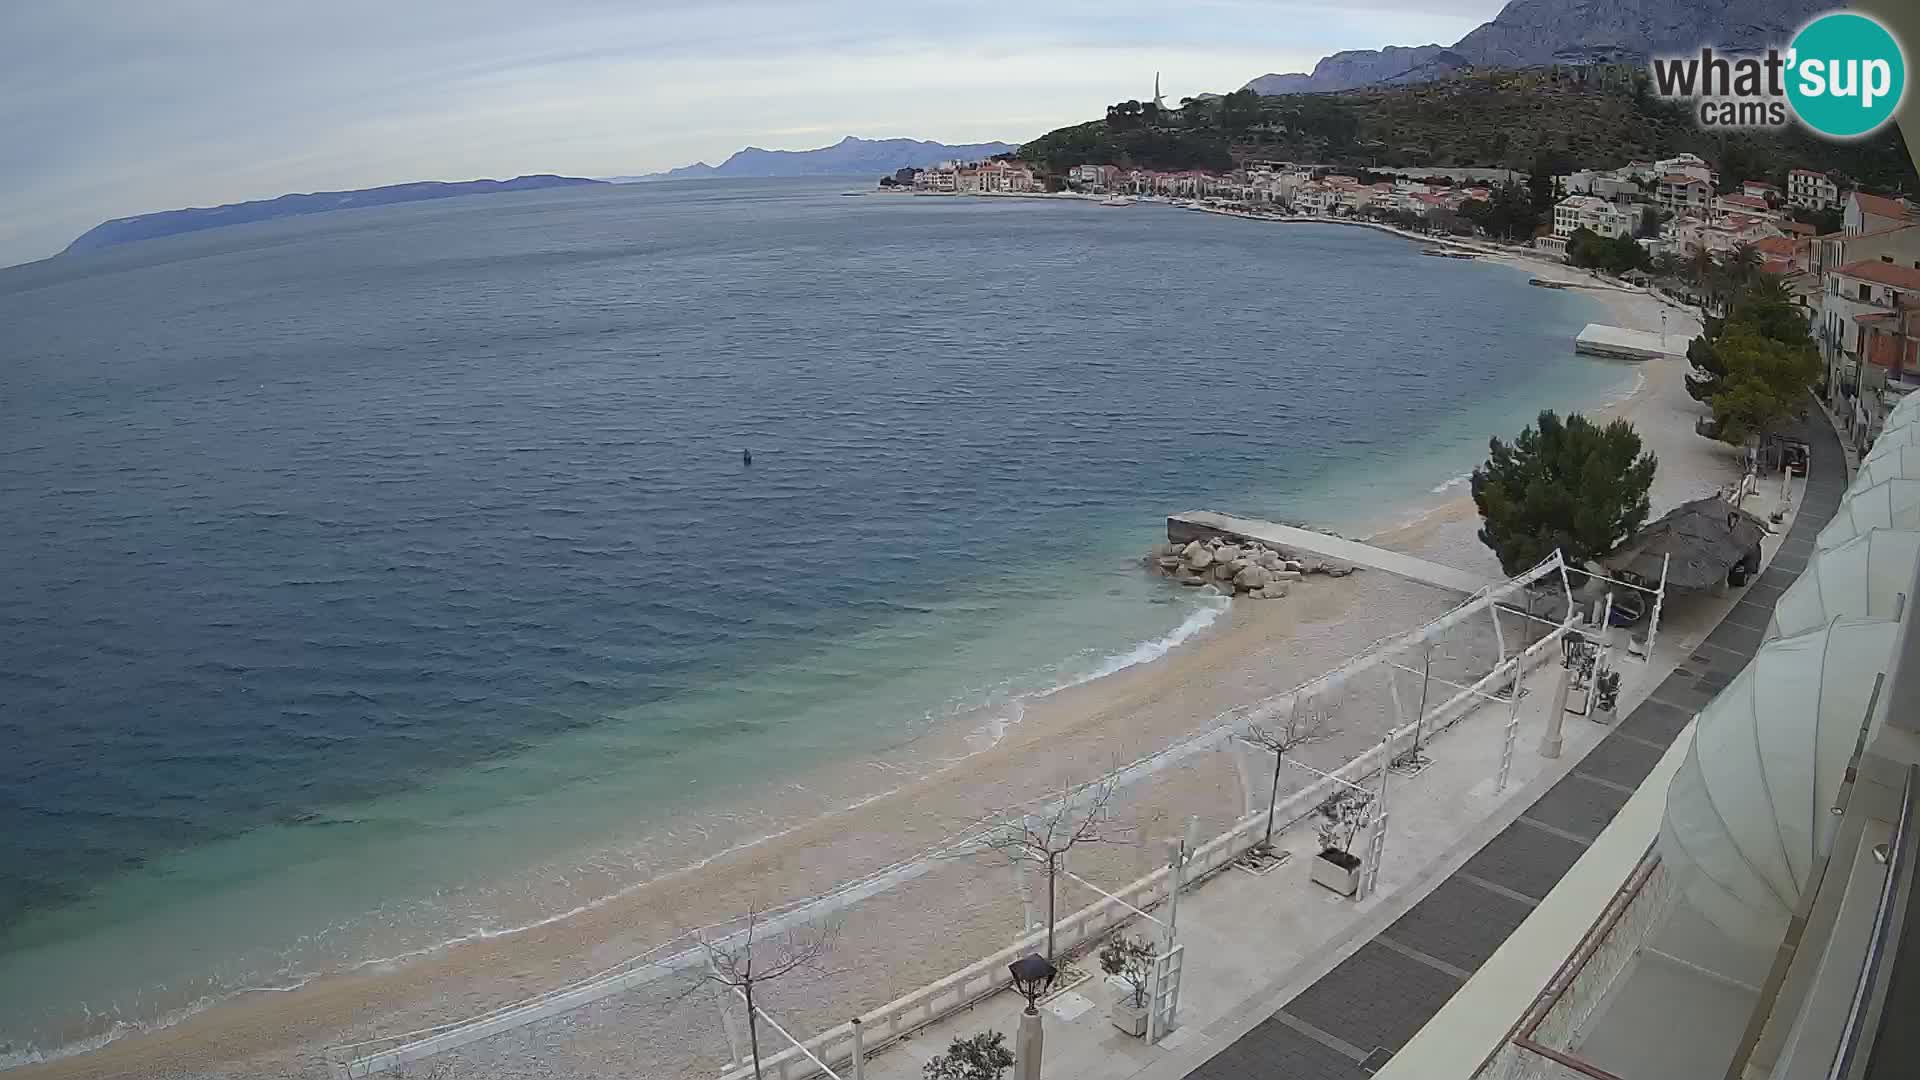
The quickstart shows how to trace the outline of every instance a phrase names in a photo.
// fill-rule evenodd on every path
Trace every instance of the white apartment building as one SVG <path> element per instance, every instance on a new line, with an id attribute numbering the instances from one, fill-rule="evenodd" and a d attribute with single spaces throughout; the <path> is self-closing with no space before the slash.
<path id="1" fill-rule="evenodd" d="M 1554 209 L 1553 235 L 1565 239 L 1581 228 L 1586 228 L 1604 237 L 1631 235 L 1632 228 L 1629 215 L 1622 209 L 1604 199 L 1589 195 L 1571 195 L 1557 203 Z"/>
<path id="2" fill-rule="evenodd" d="M 1704 159 L 1689 153 L 1655 161 L 1656 176 L 1665 176 L 1679 174 L 1688 175 L 1712 185 L 1718 182 L 1718 175 Z"/>
<path id="3" fill-rule="evenodd" d="M 1787 202 L 1791 205 L 1819 210 L 1839 205 L 1838 187 L 1825 174 L 1805 169 L 1793 169 L 1788 174 Z"/>

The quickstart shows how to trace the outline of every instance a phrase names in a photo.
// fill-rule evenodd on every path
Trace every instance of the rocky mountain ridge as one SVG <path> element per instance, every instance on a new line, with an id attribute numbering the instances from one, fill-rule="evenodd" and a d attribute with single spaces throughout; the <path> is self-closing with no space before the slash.
<path id="1" fill-rule="evenodd" d="M 926 167 L 947 159 L 978 160 L 1017 150 L 1017 145 L 999 142 L 956 145 L 902 138 L 871 140 L 848 136 L 833 145 L 805 151 L 768 150 L 751 146 L 733 154 L 717 167 L 701 162 L 655 174 L 621 179 L 642 182 L 668 180 L 732 178 L 763 178 L 848 175 L 869 176 L 889 174 L 902 167 Z"/>
<path id="2" fill-rule="evenodd" d="M 1429 81 L 1465 67 L 1533 67 L 1558 63 L 1643 62 L 1649 57 L 1693 52 L 1708 44 L 1720 51 L 1753 51 L 1784 44 L 1810 18 L 1834 6 L 1831 0 L 1510 0 L 1495 17 L 1449 46 L 1429 45 L 1340 52 L 1319 61 L 1312 73 L 1267 74 L 1245 85 L 1263 95 L 1330 92 L 1377 84 Z"/>

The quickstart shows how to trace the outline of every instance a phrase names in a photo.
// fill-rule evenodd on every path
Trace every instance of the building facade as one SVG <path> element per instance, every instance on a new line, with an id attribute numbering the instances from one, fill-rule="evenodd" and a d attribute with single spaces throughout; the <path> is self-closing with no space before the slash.
<path id="1" fill-rule="evenodd" d="M 1826 209 L 1840 204 L 1837 186 L 1825 174 L 1803 169 L 1794 169 L 1789 172 L 1787 198 L 1789 204 L 1816 210 Z"/>

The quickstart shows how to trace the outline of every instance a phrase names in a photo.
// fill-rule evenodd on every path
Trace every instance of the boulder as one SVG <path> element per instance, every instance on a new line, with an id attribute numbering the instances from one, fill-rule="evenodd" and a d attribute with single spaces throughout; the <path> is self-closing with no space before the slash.
<path id="1" fill-rule="evenodd" d="M 1298 572 L 1304 572 L 1305 568 L 1304 564 L 1298 561 L 1292 560 L 1286 560 L 1282 568 L 1289 571 Z"/>
<path id="2" fill-rule="evenodd" d="M 1285 570 L 1278 570 L 1269 572 L 1269 580 L 1279 582 L 1292 581 L 1301 579 L 1303 575 L 1299 571 Z"/>
<path id="3" fill-rule="evenodd" d="M 1182 554 L 1185 546 L 1175 543 L 1168 542 L 1155 545 L 1154 550 L 1155 554 L 1162 557 L 1171 556 L 1178 556 Z"/>
<path id="4" fill-rule="evenodd" d="M 1325 574 L 1332 577 L 1344 577 L 1354 573 L 1354 567 L 1348 566 L 1329 566 L 1324 569 Z"/>
<path id="5" fill-rule="evenodd" d="M 1236 572 L 1229 563 L 1218 562 L 1213 565 L 1211 572 L 1213 578 L 1218 581 L 1227 582 L 1232 581 Z"/>
<path id="6" fill-rule="evenodd" d="M 1206 583 L 1206 579 L 1186 570 L 1182 570 L 1175 573 L 1175 578 L 1181 585 L 1195 587 Z"/>
<path id="7" fill-rule="evenodd" d="M 1168 571 L 1176 570 L 1182 565 L 1182 559 L 1176 554 L 1170 555 L 1162 554 L 1156 560 L 1158 567 Z"/>
<path id="8" fill-rule="evenodd" d="M 1252 595 L 1262 599 L 1278 599 L 1285 598 L 1289 591 L 1287 584 L 1276 582 L 1272 582 Z"/>
<path id="9" fill-rule="evenodd" d="M 1264 588 L 1269 582 L 1269 571 L 1262 567 L 1255 565 L 1249 565 L 1239 570 L 1233 579 L 1235 586 L 1251 590 Z"/>
<path id="10" fill-rule="evenodd" d="M 1199 546 L 1197 542 L 1184 550 L 1182 557 L 1188 567 L 1197 571 L 1208 569 L 1215 561 L 1213 554 L 1206 548 Z"/>
<path id="11" fill-rule="evenodd" d="M 1270 570 L 1281 568 L 1282 562 L 1278 554 L 1270 549 L 1262 548 L 1256 558 L 1260 565 Z"/>
<path id="12" fill-rule="evenodd" d="M 1223 544 L 1215 552 L 1215 559 L 1222 561 L 1231 562 L 1242 558 L 1244 554 L 1237 545 Z"/>

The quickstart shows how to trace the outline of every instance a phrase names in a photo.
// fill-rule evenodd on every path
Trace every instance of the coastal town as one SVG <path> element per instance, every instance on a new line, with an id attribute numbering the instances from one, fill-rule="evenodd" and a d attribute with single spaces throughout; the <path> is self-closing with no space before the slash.
<path id="1" fill-rule="evenodd" d="M 1281 161 L 1251 161 L 1234 171 L 1158 170 L 1099 163 L 1074 165 L 1049 192 L 1049 177 L 1018 159 L 941 163 L 930 169 L 902 169 L 883 183 L 917 195 L 992 195 L 1085 198 L 1113 206 L 1152 202 L 1252 219 L 1347 222 L 1392 226 L 1441 240 L 1493 243 L 1546 260 L 1591 268 L 1634 287 L 1652 287 L 1689 302 L 1714 306 L 1724 270 L 1761 271 L 1778 279 L 1808 321 L 1826 369 L 1818 390 L 1840 421 L 1853 449 L 1865 450 L 1902 396 L 1920 386 L 1920 205 L 1902 197 L 1859 189 L 1828 173 L 1791 167 L 1780 178 L 1726 177 L 1700 155 L 1683 154 L 1611 168 L 1582 168 L 1543 180 L 1552 208 L 1525 236 L 1500 236 L 1490 211 L 1505 191 L 1525 191 L 1535 180 L 1514 170 L 1482 169 L 1367 171 Z"/>

